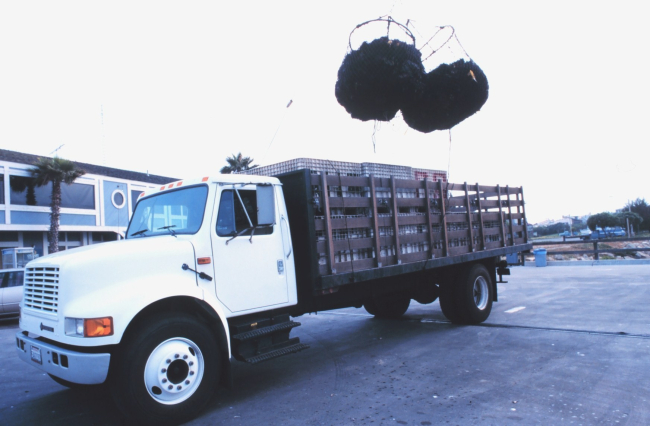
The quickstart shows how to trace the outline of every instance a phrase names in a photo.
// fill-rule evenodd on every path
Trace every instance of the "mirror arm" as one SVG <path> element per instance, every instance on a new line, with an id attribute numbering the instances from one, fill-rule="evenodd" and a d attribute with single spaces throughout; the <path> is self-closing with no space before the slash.
<path id="1" fill-rule="evenodd" d="M 254 229 L 254 227 L 250 228 L 246 228 L 232 236 L 232 238 L 231 238 L 224 243 L 226 244 L 227 246 L 229 242 L 240 236 L 244 233 L 250 229 Z"/>

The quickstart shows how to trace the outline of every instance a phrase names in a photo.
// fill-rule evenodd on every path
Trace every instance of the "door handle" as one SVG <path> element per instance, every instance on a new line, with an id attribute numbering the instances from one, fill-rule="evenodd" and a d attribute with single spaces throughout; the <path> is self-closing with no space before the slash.
<path id="1" fill-rule="evenodd" d="M 284 242 L 285 235 L 288 234 L 289 225 L 284 215 L 282 215 L 281 218 L 281 224 L 283 221 L 286 225 L 287 232 L 282 231 L 282 236 Z M 292 252 L 292 250 L 291 241 L 289 240 L 288 244 L 289 248 L 289 252 L 290 253 L 286 254 L 286 258 L 288 259 Z"/>

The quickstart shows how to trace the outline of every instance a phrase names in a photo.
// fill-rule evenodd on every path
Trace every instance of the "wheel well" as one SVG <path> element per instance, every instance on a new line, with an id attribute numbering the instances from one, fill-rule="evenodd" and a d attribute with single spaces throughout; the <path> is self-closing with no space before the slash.
<path id="1" fill-rule="evenodd" d="M 180 296 L 163 299 L 155 302 L 142 309 L 131 321 L 127 327 L 122 337 L 121 343 L 133 337 L 143 323 L 152 316 L 162 312 L 171 315 L 174 313 L 184 313 L 195 317 L 205 323 L 212 331 L 219 348 L 223 362 L 222 367 L 222 383 L 231 386 L 230 357 L 227 335 L 222 322 L 219 316 L 210 305 L 203 301 L 198 299 L 186 296 Z"/>

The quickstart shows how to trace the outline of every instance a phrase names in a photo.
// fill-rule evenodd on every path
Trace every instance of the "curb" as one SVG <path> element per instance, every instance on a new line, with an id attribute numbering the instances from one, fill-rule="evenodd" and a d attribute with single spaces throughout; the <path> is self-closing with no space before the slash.
<path id="1" fill-rule="evenodd" d="M 587 266 L 610 265 L 650 265 L 650 259 L 640 259 L 636 260 L 628 259 L 626 260 L 620 260 L 578 261 L 547 261 L 547 266 Z M 535 267 L 535 261 L 530 261 L 532 262 L 527 262 L 525 266 L 530 267 Z"/>

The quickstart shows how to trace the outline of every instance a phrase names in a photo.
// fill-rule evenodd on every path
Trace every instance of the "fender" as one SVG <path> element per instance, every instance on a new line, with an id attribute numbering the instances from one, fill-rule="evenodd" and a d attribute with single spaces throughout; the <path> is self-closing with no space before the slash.
<path id="1" fill-rule="evenodd" d="M 74 346 L 101 346 L 119 343 L 128 325 L 143 308 L 163 299 L 178 296 L 204 300 L 204 290 L 197 282 L 198 278 L 194 272 L 183 270 L 182 264 L 195 265 L 195 255 L 191 241 L 171 235 L 121 241 L 84 247 L 41 258 L 28 264 L 28 271 L 50 268 L 56 269 L 58 276 L 58 303 L 55 312 L 40 312 L 25 305 L 24 300 L 21 326 L 24 330 Z M 66 335 L 65 318 L 96 318 L 112 317 L 114 330 L 111 336 L 88 338 Z M 41 324 L 54 331 L 43 331 Z"/>

